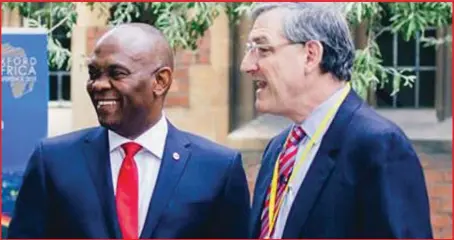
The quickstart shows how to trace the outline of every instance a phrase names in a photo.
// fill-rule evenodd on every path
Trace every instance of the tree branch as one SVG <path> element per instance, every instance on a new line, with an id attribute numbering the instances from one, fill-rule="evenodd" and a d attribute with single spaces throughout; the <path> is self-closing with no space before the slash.
<path id="1" fill-rule="evenodd" d="M 67 21 L 72 15 L 70 13 L 68 14 L 55 25 L 53 26 L 52 27 L 49 31 L 50 34 L 52 32 Z M 70 10 L 74 11 L 75 11 L 74 3 L 71 8 L 73 8 Z"/>
<path id="2" fill-rule="evenodd" d="M 390 26 L 388 26 L 383 28 L 376 34 L 374 34 L 373 40 L 375 40 L 382 34 L 386 31 L 388 31 L 392 30 L 392 27 Z"/>

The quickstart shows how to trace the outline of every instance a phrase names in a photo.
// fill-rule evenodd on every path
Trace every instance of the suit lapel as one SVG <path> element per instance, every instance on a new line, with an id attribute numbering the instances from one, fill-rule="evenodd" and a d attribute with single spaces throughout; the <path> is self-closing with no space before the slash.
<path id="1" fill-rule="evenodd" d="M 282 149 L 285 140 L 287 136 L 290 129 L 288 129 L 276 137 L 276 140 L 271 144 L 264 157 L 261 168 L 261 173 L 265 175 L 263 177 L 259 177 L 256 179 L 261 179 L 255 187 L 255 191 L 258 196 L 254 197 L 255 201 L 252 210 L 252 224 L 249 226 L 252 226 L 252 236 L 258 236 L 259 234 L 261 223 L 260 218 L 261 216 L 266 195 L 269 185 L 270 185 L 274 167 L 277 160 L 278 156 Z"/>
<path id="2" fill-rule="evenodd" d="M 325 149 L 318 152 L 305 178 L 300 187 L 296 196 L 287 220 L 282 238 L 297 238 L 301 230 L 304 225 L 311 210 L 318 197 L 320 192 L 335 166 L 335 162 L 332 155 L 331 149 Z"/>
<path id="3" fill-rule="evenodd" d="M 349 123 L 353 113 L 361 104 L 361 100 L 354 91 L 351 90 L 344 102 L 340 107 L 331 124 L 321 142 L 321 145 L 312 163 L 306 176 L 299 189 L 286 222 L 282 238 L 298 238 L 305 223 L 324 185 L 329 178 L 336 163 L 336 155 L 340 148 L 341 139 L 344 133 L 345 126 Z"/>
<path id="4" fill-rule="evenodd" d="M 107 228 L 109 232 L 109 239 L 113 236 L 116 238 L 121 238 L 121 234 L 115 207 L 115 199 L 112 180 L 109 149 L 107 129 L 102 128 L 98 128 L 84 140 L 84 153 L 86 157 L 86 161 L 91 177 L 96 188 L 105 218 L 107 224 Z"/>
<path id="5" fill-rule="evenodd" d="M 141 234 L 141 238 L 150 238 L 160 219 L 179 181 L 190 155 L 189 142 L 185 135 L 168 122 L 168 133 L 165 146 L 164 153 L 154 192 L 151 198 L 146 220 Z"/>

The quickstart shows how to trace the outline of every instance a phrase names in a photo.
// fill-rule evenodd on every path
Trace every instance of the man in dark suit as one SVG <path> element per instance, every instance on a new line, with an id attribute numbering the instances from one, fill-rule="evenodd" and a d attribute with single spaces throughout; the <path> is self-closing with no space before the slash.
<path id="1" fill-rule="evenodd" d="M 87 129 L 43 141 L 39 144 L 31 157 L 16 204 L 13 218 L 9 230 L 9 238 L 129 238 L 247 238 L 250 200 L 245 174 L 239 153 L 192 134 L 178 130 L 163 115 L 164 98 L 172 82 L 173 60 L 172 50 L 161 33 L 153 27 L 143 24 L 127 24 L 115 28 L 106 33 L 97 43 L 88 64 L 89 74 L 87 89 L 96 110 L 101 127 Z"/>
<path id="2" fill-rule="evenodd" d="M 251 12 L 254 23 L 249 36 L 248 48 L 241 67 L 257 84 L 255 107 L 261 112 L 283 116 L 292 120 L 293 124 L 271 140 L 264 151 L 261 168 L 256 181 L 251 214 L 250 229 L 252 238 L 432 238 L 428 199 L 422 168 L 409 140 L 396 125 L 380 116 L 353 91 L 349 83 L 354 57 L 354 47 L 345 18 L 325 3 L 261 3 Z"/>

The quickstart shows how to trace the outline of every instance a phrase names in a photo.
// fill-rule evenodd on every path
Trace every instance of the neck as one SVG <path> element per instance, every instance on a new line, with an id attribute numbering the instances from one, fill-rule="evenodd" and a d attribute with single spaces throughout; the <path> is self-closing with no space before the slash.
<path id="1" fill-rule="evenodd" d="M 346 82 L 333 79 L 329 81 L 319 81 L 315 85 L 310 88 L 308 92 L 296 97 L 292 102 L 292 106 L 299 106 L 293 109 L 289 113 L 287 117 L 297 124 L 300 124 L 308 118 L 316 108 L 320 106 L 324 102 L 329 99 L 332 95 L 340 89 L 345 86 Z"/>
<path id="2" fill-rule="evenodd" d="M 126 128 L 122 131 L 118 130 L 115 132 L 120 135 L 131 140 L 134 140 L 158 123 L 162 116 L 162 111 L 150 118 L 144 118 L 145 121 L 141 123 L 136 123 L 134 128 L 129 128 L 131 127 Z"/>

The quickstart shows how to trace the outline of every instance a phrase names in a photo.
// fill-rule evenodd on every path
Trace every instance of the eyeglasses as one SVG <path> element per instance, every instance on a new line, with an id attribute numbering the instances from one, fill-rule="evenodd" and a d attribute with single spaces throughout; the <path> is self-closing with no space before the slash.
<path id="1" fill-rule="evenodd" d="M 251 54 L 254 56 L 259 58 L 263 58 L 267 57 L 271 53 L 273 49 L 275 50 L 283 47 L 292 45 L 297 44 L 306 44 L 303 42 L 291 42 L 274 45 L 267 43 L 262 44 L 255 42 L 247 42 L 246 45 L 245 54 Z"/>
<path id="2" fill-rule="evenodd" d="M 246 45 L 245 54 L 251 53 L 260 55 L 270 50 L 273 46 L 270 44 L 261 44 L 254 42 L 247 42 Z"/>

